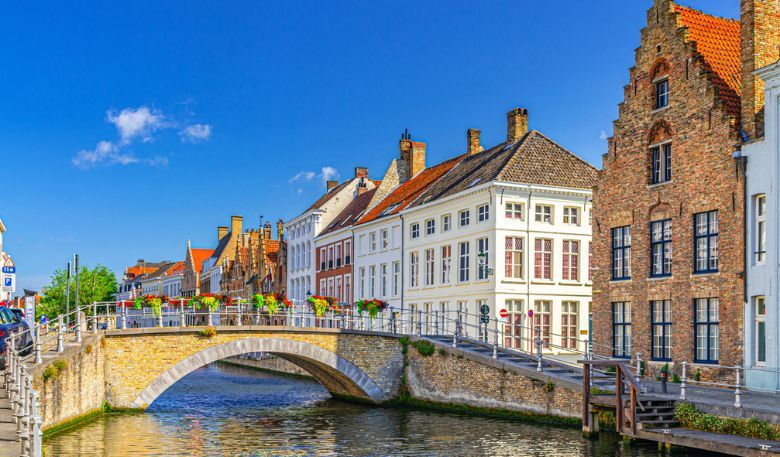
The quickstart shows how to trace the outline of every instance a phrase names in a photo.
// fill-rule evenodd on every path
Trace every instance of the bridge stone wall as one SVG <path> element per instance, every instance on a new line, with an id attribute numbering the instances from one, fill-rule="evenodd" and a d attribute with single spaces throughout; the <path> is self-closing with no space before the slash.
<path id="1" fill-rule="evenodd" d="M 407 358 L 407 388 L 413 399 L 452 405 L 461 405 L 480 408 L 579 419 L 581 414 L 582 394 L 581 385 L 550 378 L 547 374 L 529 370 L 522 370 L 494 359 L 476 358 L 471 354 L 447 346 L 437 345 L 444 353 L 439 351 L 427 357 L 420 355 L 416 349 L 409 347 Z"/>

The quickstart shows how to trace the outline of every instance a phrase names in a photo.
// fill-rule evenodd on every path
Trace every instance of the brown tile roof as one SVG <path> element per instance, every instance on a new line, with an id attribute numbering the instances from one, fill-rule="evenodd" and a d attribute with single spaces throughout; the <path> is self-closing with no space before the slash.
<path id="1" fill-rule="evenodd" d="M 479 153 L 467 156 L 417 198 L 410 206 L 418 206 L 431 201 L 447 197 L 474 187 L 493 181 L 498 181 L 582 189 L 592 189 L 596 184 L 598 170 L 534 129 L 518 141 L 513 143 L 504 143 Z"/>
<path id="2" fill-rule="evenodd" d="M 366 191 L 359 195 L 337 215 L 334 219 L 320 234 L 320 236 L 355 224 L 363 215 L 376 191 L 376 188 Z"/>
<path id="3" fill-rule="evenodd" d="M 674 10 L 679 16 L 681 26 L 688 28 L 688 40 L 696 42 L 697 51 L 702 55 L 706 64 L 712 71 L 712 82 L 719 90 L 719 98 L 725 103 L 727 111 L 738 119 L 740 115 L 741 77 L 741 51 L 740 24 L 739 20 L 716 17 L 691 8 L 675 5 Z"/>
<path id="4" fill-rule="evenodd" d="M 147 275 L 145 279 L 156 279 L 156 278 L 164 276 L 168 270 L 174 266 L 173 262 L 169 263 L 166 263 L 162 266 L 156 269 L 151 273 Z"/>
<path id="5" fill-rule="evenodd" d="M 215 250 L 209 249 L 191 248 L 192 259 L 196 271 L 199 276 L 202 272 L 202 265 L 203 261 L 207 259 L 213 255 L 214 251 Z"/>
<path id="6" fill-rule="evenodd" d="M 384 199 L 361 218 L 356 225 L 366 223 L 387 215 L 395 214 L 401 211 L 423 192 L 433 183 L 444 175 L 463 159 L 466 155 L 462 155 L 443 162 L 437 165 L 427 168 L 413 178 L 406 181 L 385 197 Z"/>
<path id="7" fill-rule="evenodd" d="M 175 263 L 174 264 L 166 273 L 166 276 L 170 276 L 183 273 L 184 269 L 184 261 L 180 261 Z"/>
<path id="8" fill-rule="evenodd" d="M 266 261 L 271 263 L 276 264 L 278 260 L 279 251 L 280 247 L 280 241 L 278 240 L 267 239 L 262 241 L 265 243 L 265 251 Z"/>

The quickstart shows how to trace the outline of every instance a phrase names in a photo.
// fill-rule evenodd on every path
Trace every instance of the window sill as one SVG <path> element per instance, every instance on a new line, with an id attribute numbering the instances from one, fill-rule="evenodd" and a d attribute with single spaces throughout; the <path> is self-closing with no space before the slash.
<path id="1" fill-rule="evenodd" d="M 551 279 L 533 279 L 530 284 L 550 285 L 554 285 L 555 281 Z"/>
<path id="2" fill-rule="evenodd" d="M 692 366 L 702 365 L 707 367 L 710 368 L 720 368 L 719 361 L 702 361 L 694 360 L 692 364 Z"/>
<path id="3" fill-rule="evenodd" d="M 646 187 L 649 190 L 655 189 L 674 182 L 673 180 L 667 180 L 669 181 L 664 181 L 656 183 L 647 184 Z"/>
<path id="4" fill-rule="evenodd" d="M 691 278 L 700 277 L 716 276 L 720 276 L 720 272 L 718 271 L 705 271 L 703 272 L 693 272 L 690 276 Z"/>
<path id="5" fill-rule="evenodd" d="M 567 280 L 563 280 L 559 282 L 560 285 L 569 286 L 581 286 L 584 284 L 583 283 L 579 281 Z"/>
<path id="6" fill-rule="evenodd" d="M 502 283 L 513 284 L 524 284 L 527 282 L 523 279 L 519 278 L 516 278 L 512 279 L 504 279 L 500 282 Z"/>
<path id="7" fill-rule="evenodd" d="M 609 280 L 610 284 L 630 283 L 632 282 L 632 278 L 628 277 L 629 278 L 623 278 L 611 279 L 610 282 Z"/>
<path id="8" fill-rule="evenodd" d="M 674 277 L 671 275 L 665 275 L 667 276 L 662 276 L 648 277 L 647 281 L 661 281 L 671 279 Z"/>
<path id="9" fill-rule="evenodd" d="M 664 106 L 659 108 L 654 108 L 651 112 L 651 114 L 654 114 L 662 112 L 670 108 L 668 102 L 667 105 Z"/>

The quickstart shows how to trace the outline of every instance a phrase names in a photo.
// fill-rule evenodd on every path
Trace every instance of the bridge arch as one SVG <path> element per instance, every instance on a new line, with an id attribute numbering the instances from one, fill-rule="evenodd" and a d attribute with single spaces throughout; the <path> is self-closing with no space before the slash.
<path id="1" fill-rule="evenodd" d="M 204 349 L 191 355 L 169 368 L 141 391 L 130 407 L 137 408 L 146 408 L 161 394 L 180 379 L 196 369 L 211 363 L 227 358 L 253 352 L 264 352 L 279 356 L 297 365 L 306 370 L 319 381 L 332 393 L 354 396 L 378 403 L 388 399 L 384 391 L 364 372 L 346 359 L 332 352 L 307 342 L 283 338 L 246 338 L 231 341 Z"/>

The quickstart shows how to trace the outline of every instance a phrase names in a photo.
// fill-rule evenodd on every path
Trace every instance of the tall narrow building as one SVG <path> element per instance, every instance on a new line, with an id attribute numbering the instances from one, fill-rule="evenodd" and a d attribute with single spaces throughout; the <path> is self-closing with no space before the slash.
<path id="1" fill-rule="evenodd" d="M 755 100 L 754 88 L 743 86 L 743 52 L 744 36 L 755 31 L 741 29 L 739 20 L 717 17 L 665 0 L 655 0 L 648 13 L 624 95 L 603 162 L 603 169 L 594 196 L 593 242 L 596 268 L 593 289 L 593 349 L 601 355 L 646 360 L 650 372 L 658 372 L 667 362 L 676 373 L 684 360 L 704 378 L 733 378 L 734 371 L 719 367 L 742 365 L 743 346 L 745 174 L 743 161 L 735 154 L 746 135 L 741 130 L 744 113 L 751 112 L 749 124 L 754 131 L 754 108 L 744 108 L 743 99 Z M 769 2 L 744 0 L 742 11 L 744 19 L 755 5 Z"/>

